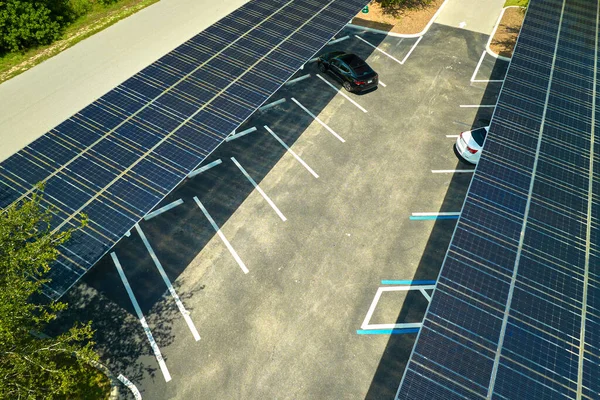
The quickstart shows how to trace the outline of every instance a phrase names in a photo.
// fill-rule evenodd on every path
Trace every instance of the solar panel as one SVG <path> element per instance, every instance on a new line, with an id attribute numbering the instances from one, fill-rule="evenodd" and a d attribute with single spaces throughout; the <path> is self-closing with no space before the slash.
<path id="1" fill-rule="evenodd" d="M 598 239 L 600 148 L 594 145 L 596 118 L 599 17 L 598 3 L 581 0 L 531 0 L 499 98 L 483 153 L 472 182 L 442 268 L 433 296 L 397 394 L 397 399 L 600 399 L 600 383 L 593 377 L 600 364 L 600 333 Z"/>
<path id="2" fill-rule="evenodd" d="M 130 229 L 149 212 L 286 81 L 342 28 L 368 2 L 364 0 L 252 0 L 164 56 L 0 164 L 0 207 L 4 208 L 17 201 L 30 196 L 34 185 L 43 180 L 46 184 L 43 205 L 56 208 L 52 228 L 56 230 L 78 226 L 81 212 L 89 217 L 88 227 L 74 234 L 72 240 L 60 247 L 60 256 L 47 277 L 52 280 L 45 291 L 49 297 L 58 298 L 69 288 Z"/>

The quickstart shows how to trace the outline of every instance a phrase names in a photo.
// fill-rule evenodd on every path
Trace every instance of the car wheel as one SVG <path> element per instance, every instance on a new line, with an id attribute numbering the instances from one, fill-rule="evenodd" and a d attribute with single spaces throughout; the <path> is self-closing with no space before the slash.
<path id="1" fill-rule="evenodd" d="M 319 62 L 318 65 L 318 69 L 322 72 L 326 72 L 327 70 L 327 68 L 325 64 L 321 62 Z"/>
<path id="2" fill-rule="evenodd" d="M 346 91 L 351 92 L 352 92 L 352 87 L 350 83 L 348 82 L 344 82 L 343 86 Z"/>

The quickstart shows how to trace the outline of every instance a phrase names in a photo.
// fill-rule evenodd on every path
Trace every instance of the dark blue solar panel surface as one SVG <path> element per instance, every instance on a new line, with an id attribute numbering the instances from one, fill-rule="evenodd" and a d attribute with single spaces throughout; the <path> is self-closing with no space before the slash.
<path id="1" fill-rule="evenodd" d="M 40 181 L 46 181 L 44 206 L 55 206 L 54 230 L 77 226 L 80 212 L 90 217 L 88 227 L 74 234 L 72 240 L 60 248 L 60 256 L 47 277 L 52 280 L 45 293 L 54 298 L 60 297 L 70 287 L 130 229 L 172 190 L 246 119 L 344 26 L 369 1 L 363 0 L 252 0 L 141 71 L 43 136 L 0 164 L 0 207 L 4 208 L 21 199 L 29 197 L 33 186 Z"/>
<path id="2" fill-rule="evenodd" d="M 398 391 L 398 399 L 600 399 L 600 384 L 596 374 L 600 363 L 600 296 L 598 247 L 600 202 L 600 146 L 594 145 L 595 133 L 600 125 L 597 117 L 598 35 L 598 3 L 582 0 L 531 0 L 497 105 L 483 153 L 472 182 L 421 330 Z"/>

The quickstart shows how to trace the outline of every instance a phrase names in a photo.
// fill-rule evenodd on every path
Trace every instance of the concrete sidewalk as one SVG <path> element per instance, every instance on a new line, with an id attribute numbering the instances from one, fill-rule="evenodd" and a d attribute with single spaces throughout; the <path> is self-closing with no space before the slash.
<path id="1" fill-rule="evenodd" d="M 205 0 L 163 0 L 125 19 L 20 75 L 0 85 L 0 162 L 48 131 L 148 65 L 247 2 L 247 0 L 233 0 L 217 2 Z"/>
<path id="2" fill-rule="evenodd" d="M 446 4 L 435 21 L 435 23 L 448 26 L 461 28 L 475 32 L 490 35 L 503 7 L 505 0 L 447 0 Z"/>

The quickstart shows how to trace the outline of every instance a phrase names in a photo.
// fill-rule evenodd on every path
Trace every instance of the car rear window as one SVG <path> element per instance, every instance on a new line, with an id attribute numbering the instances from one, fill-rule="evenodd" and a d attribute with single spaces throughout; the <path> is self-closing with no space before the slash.
<path id="1" fill-rule="evenodd" d="M 479 146 L 483 146 L 487 132 L 486 132 L 485 128 L 479 128 L 472 131 L 471 130 L 471 135 L 476 142 Z"/>

